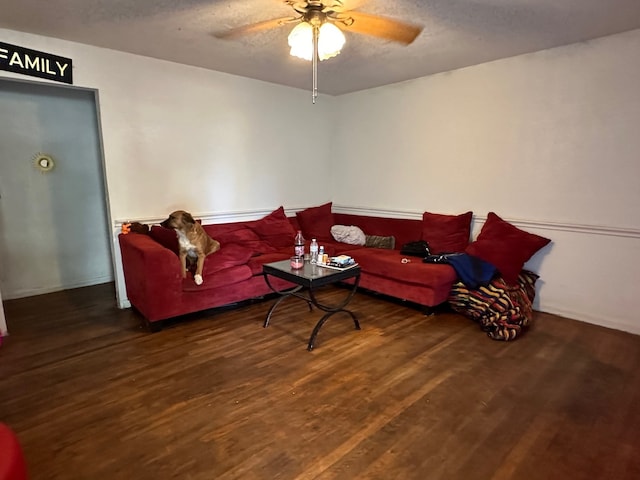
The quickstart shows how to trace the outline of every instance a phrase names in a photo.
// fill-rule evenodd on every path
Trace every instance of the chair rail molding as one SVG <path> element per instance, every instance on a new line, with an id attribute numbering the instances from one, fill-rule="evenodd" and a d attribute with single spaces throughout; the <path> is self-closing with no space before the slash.
<path id="1" fill-rule="evenodd" d="M 524 219 L 505 217 L 501 217 L 506 221 L 516 226 L 526 229 L 568 231 L 566 232 L 633 238 L 640 238 L 640 229 L 616 226 L 588 224 L 579 224 L 549 221 L 545 220 Z M 334 205 L 333 210 L 339 213 L 374 216 L 381 216 L 395 218 L 422 219 L 423 212 L 400 210 L 394 210 L 352 206 Z M 485 223 L 487 216 L 474 215 L 474 223 L 477 225 Z"/>
<path id="2" fill-rule="evenodd" d="M 201 220 L 203 224 L 210 224 L 258 220 L 271 213 L 278 207 L 267 209 L 245 210 L 221 212 L 190 212 L 194 218 Z M 157 225 L 166 219 L 169 213 L 168 211 L 167 216 L 159 217 L 143 217 L 124 219 L 118 219 L 114 220 L 113 225 L 114 230 L 119 232 L 123 224 L 128 223 L 137 222 L 149 225 Z M 302 210 L 307 207 L 285 208 L 285 214 L 292 217 L 297 212 Z"/>

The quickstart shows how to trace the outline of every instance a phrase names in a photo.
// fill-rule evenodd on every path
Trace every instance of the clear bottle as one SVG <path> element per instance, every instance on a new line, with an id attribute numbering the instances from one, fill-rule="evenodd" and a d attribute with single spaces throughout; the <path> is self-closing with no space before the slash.
<path id="1" fill-rule="evenodd" d="M 314 238 L 313 238 L 310 245 L 310 263 L 315 264 L 318 262 L 318 255 L 319 247 L 316 239 Z"/>
<path id="2" fill-rule="evenodd" d="M 305 247 L 305 241 L 301 231 L 299 229 L 295 237 L 294 244 L 294 250 L 295 256 L 302 257 L 304 257 Z"/>

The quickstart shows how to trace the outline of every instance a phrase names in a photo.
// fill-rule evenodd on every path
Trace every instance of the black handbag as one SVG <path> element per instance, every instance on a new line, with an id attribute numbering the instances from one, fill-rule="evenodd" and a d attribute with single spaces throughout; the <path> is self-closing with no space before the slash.
<path id="1" fill-rule="evenodd" d="M 430 255 L 429 245 L 424 239 L 419 241 L 414 241 L 406 243 L 401 247 L 400 254 L 410 256 L 420 257 L 423 258 Z"/>

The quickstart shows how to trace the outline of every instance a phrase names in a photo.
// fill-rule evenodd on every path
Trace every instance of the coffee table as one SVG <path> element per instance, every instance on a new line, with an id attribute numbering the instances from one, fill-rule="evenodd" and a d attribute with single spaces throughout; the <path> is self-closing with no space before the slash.
<path id="1" fill-rule="evenodd" d="M 359 323 L 353 312 L 345 308 L 349 303 L 356 292 L 360 279 L 360 267 L 356 265 L 346 269 L 338 270 L 313 264 L 305 261 L 303 269 L 292 269 L 288 260 L 263 264 L 263 274 L 266 282 L 271 289 L 280 296 L 269 309 L 263 327 L 268 327 L 272 315 L 276 307 L 286 298 L 294 296 L 307 302 L 311 311 L 313 305 L 325 312 L 324 316 L 317 322 L 310 336 L 307 349 L 311 351 L 314 347 L 315 340 L 320 329 L 329 318 L 338 312 L 345 312 L 353 319 L 356 331 L 361 329 Z M 355 279 L 345 299 L 337 305 L 329 305 L 321 304 L 316 297 L 314 290 L 320 287 L 353 278 Z M 270 276 L 286 280 L 297 285 L 287 290 L 276 290 L 269 281 Z M 304 290 L 306 294 L 300 293 Z"/>

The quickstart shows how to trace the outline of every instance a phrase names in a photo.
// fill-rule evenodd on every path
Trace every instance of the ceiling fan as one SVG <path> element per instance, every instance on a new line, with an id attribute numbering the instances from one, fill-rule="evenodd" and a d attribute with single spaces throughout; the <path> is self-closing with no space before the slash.
<path id="1" fill-rule="evenodd" d="M 280 27 L 289 24 L 296 24 L 288 37 L 292 55 L 313 61 L 313 85 L 312 98 L 314 104 L 317 97 L 317 61 L 330 58 L 338 54 L 346 41 L 341 30 L 367 35 L 408 45 L 412 43 L 422 30 L 421 26 L 404 22 L 381 16 L 345 9 L 343 0 L 284 0 L 284 3 L 294 8 L 295 15 L 263 21 L 238 27 L 214 35 L 218 38 L 228 39 Z"/>

